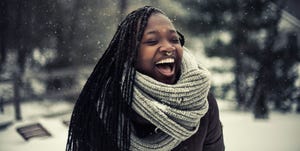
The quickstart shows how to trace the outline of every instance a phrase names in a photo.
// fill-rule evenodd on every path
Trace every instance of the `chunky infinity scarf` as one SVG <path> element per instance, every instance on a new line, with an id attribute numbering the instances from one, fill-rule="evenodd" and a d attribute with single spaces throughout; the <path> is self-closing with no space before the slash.
<path id="1" fill-rule="evenodd" d="M 210 77 L 208 72 L 205 68 L 198 66 L 194 58 L 187 49 L 184 49 L 181 71 L 181 76 L 177 83 L 173 85 L 170 85 L 159 82 L 152 78 L 146 75 L 144 75 L 138 72 L 136 74 L 134 89 L 132 108 L 141 116 L 149 121 L 159 129 L 160 131 L 145 138 L 138 138 L 132 131 L 131 138 L 131 150 L 159 150 L 164 151 L 173 149 L 179 144 L 197 132 L 200 124 L 200 119 L 204 116 L 208 109 L 207 97 L 210 86 Z"/>

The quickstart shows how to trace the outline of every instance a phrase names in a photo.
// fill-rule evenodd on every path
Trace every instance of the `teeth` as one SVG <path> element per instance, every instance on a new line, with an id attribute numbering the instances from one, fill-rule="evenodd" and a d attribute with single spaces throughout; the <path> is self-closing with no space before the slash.
<path id="1" fill-rule="evenodd" d="M 158 64 L 170 63 L 174 63 L 175 59 L 174 61 L 174 58 L 169 58 L 161 60 L 160 61 L 155 64 Z"/>

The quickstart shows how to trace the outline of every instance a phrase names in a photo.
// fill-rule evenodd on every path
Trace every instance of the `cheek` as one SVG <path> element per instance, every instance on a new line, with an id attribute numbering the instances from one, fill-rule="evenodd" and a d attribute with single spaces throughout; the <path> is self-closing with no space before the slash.
<path id="1" fill-rule="evenodd" d="M 181 46 L 177 48 L 178 52 L 177 50 L 178 56 L 180 59 L 181 60 L 182 60 L 183 54 L 183 48 Z"/>
<path id="2" fill-rule="evenodd" d="M 141 70 L 143 65 L 142 66 L 143 61 L 141 60 L 143 60 L 140 55 L 139 53 L 136 60 L 136 65 L 135 66 L 136 70 L 139 70 L 137 71 Z"/>
<path id="3" fill-rule="evenodd" d="M 151 68 L 152 59 L 151 54 L 150 52 L 144 49 L 140 49 L 138 54 L 137 59 L 136 69 L 141 72 L 142 71 L 149 70 L 149 68 Z"/>

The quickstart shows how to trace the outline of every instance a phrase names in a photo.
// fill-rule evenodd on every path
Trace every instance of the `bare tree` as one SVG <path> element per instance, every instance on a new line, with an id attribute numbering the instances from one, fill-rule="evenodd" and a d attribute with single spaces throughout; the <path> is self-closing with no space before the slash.
<path id="1" fill-rule="evenodd" d="M 8 21 L 7 4 L 7 0 L 2 0 L 0 3 L 0 16 L 2 16 L 0 20 L 0 74 L 3 69 L 3 64 L 4 64 L 6 60 L 7 48 L 6 50 L 7 33 Z"/>

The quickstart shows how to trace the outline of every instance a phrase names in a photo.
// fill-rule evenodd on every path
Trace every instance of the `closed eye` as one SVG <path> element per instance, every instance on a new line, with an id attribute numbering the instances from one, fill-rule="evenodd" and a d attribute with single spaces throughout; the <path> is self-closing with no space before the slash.
<path id="1" fill-rule="evenodd" d="M 148 40 L 144 42 L 145 44 L 154 45 L 158 43 L 158 40 Z"/>
<path id="2" fill-rule="evenodd" d="M 180 42 L 179 39 L 180 38 L 173 38 L 172 37 L 171 42 L 176 44 Z"/>

